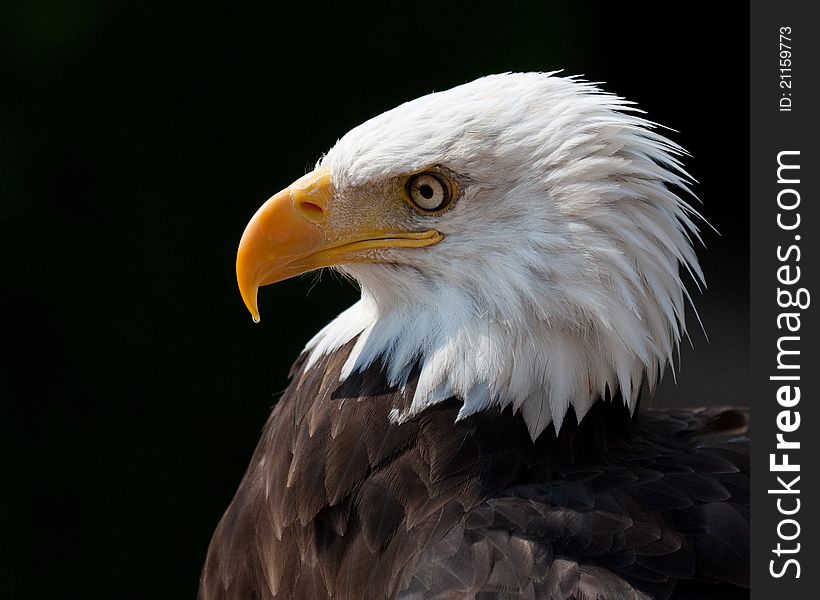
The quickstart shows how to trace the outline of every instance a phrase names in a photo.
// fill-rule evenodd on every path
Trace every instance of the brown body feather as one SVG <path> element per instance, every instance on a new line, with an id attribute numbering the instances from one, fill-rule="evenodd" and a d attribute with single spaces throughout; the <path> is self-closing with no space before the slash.
<path id="1" fill-rule="evenodd" d="M 558 436 L 551 426 L 533 443 L 521 416 L 494 408 L 455 422 L 460 404 L 454 399 L 428 408 L 415 419 L 400 425 L 389 422 L 389 410 L 405 406 L 412 394 L 412 382 L 404 392 L 386 387 L 379 365 L 339 383 L 339 373 L 349 351 L 349 344 L 306 370 L 302 359 L 294 367 L 292 384 L 273 411 L 244 480 L 213 537 L 201 581 L 200 600 L 259 599 L 573 599 L 748 598 L 749 490 L 747 415 L 739 410 L 645 411 L 633 419 L 619 398 L 597 402 L 579 425 L 570 412 Z"/>

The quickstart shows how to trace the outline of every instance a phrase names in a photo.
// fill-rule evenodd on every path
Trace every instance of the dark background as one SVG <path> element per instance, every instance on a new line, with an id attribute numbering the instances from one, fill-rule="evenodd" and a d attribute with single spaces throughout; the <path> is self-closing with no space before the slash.
<path id="1" fill-rule="evenodd" d="M 4 358 L 0 372 L 3 409 L 0 418 L 0 598 L 192 598 L 210 535 L 240 480 L 270 408 L 287 383 L 287 368 L 313 333 L 358 297 L 354 289 L 327 276 L 314 288 L 312 276 L 286 282 L 261 293 L 262 324 L 253 326 L 234 283 L 234 252 L 245 223 L 261 202 L 296 178 L 352 126 L 403 101 L 493 72 L 557 69 L 605 83 L 604 88 L 637 101 L 652 119 L 680 131 L 671 135 L 694 155 L 688 162 L 705 215 L 721 234 L 705 230 L 706 248 L 699 251 L 710 288 L 703 296 L 693 293 L 711 342 L 692 324 L 676 386 L 669 373 L 652 403 L 658 406 L 745 402 L 748 346 L 747 62 L 748 15 L 728 13 L 718 2 L 707 8 L 633 4 L 474 2 L 463 7 L 402 3 L 366 7 L 264 4 L 76 1 L 64 3 L 33 1 L 3 4 L 0 131 L 4 296 L 10 307 L 3 311 Z"/>

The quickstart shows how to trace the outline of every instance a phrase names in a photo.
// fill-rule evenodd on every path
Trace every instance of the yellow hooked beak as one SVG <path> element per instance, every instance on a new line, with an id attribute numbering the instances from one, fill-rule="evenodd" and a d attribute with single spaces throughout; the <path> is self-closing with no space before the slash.
<path id="1" fill-rule="evenodd" d="M 360 262 L 384 262 L 374 250 L 398 247 L 423 247 L 435 244 L 444 238 L 436 230 L 418 231 L 391 231 L 384 216 L 367 211 L 358 218 L 349 210 L 336 210 L 334 205 L 341 202 L 335 195 L 329 170 L 320 168 L 304 176 L 263 204 L 248 223 L 240 241 L 236 265 L 237 279 L 243 300 L 255 322 L 260 320 L 257 301 L 258 288 L 316 269 L 340 264 Z"/>

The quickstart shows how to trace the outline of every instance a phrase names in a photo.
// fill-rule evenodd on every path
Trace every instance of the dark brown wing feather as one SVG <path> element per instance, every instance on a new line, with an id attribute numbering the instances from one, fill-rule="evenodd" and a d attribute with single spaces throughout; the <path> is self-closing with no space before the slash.
<path id="1" fill-rule="evenodd" d="M 430 408 L 407 424 L 390 424 L 389 410 L 407 405 L 413 382 L 404 393 L 387 387 L 378 365 L 339 384 L 339 373 L 349 351 L 347 347 L 323 358 L 310 371 L 297 361 L 291 386 L 273 411 L 247 473 L 212 540 L 201 582 L 200 599 L 412 599 L 547 599 L 748 598 L 748 415 L 740 410 L 644 411 L 639 420 L 630 418 L 619 397 L 597 403 L 579 426 L 569 414 L 558 437 L 551 426 L 533 443 L 520 416 L 493 409 L 456 422 L 459 403 L 454 399 Z"/>

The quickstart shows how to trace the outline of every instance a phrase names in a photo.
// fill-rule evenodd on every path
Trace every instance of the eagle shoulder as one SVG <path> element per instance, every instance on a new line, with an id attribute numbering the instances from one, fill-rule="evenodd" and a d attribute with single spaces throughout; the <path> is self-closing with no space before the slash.
<path id="1" fill-rule="evenodd" d="M 746 420 L 739 411 L 645 411 L 637 422 L 617 397 L 596 403 L 579 426 L 570 416 L 558 436 L 551 426 L 533 443 L 522 418 L 508 410 L 491 409 L 457 421 L 460 403 L 454 399 L 435 405 L 404 424 L 390 423 L 389 414 L 412 398 L 412 380 L 404 391 L 388 387 L 378 364 L 339 383 L 339 374 L 347 354 L 343 348 L 324 357 L 309 369 L 297 361 L 290 387 L 274 409 L 241 486 L 213 536 L 201 582 L 200 599 L 427 598 L 630 598 L 743 597 L 748 594 L 748 443 L 743 434 Z"/>

